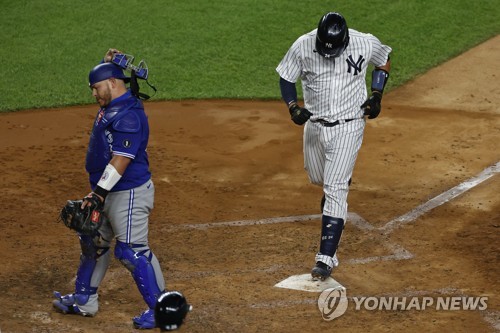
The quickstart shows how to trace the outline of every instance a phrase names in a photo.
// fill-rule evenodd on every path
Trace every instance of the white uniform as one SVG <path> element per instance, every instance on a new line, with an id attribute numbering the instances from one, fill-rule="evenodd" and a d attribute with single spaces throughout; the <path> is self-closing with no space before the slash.
<path id="1" fill-rule="evenodd" d="M 365 123 L 361 106 L 367 99 L 366 74 L 369 63 L 380 67 L 387 63 L 391 48 L 382 44 L 375 36 L 349 29 L 349 45 L 338 58 L 325 58 L 315 51 L 316 29 L 297 38 L 276 69 L 280 76 L 287 81 L 294 83 L 301 79 L 305 107 L 313 114 L 304 127 L 304 166 L 312 183 L 323 186 L 326 199 L 323 214 L 345 220 L 347 213 L 348 182 L 351 177 L 357 156 L 362 142 Z M 330 127 L 324 126 L 321 122 L 333 123 L 337 121 L 341 123 Z"/>

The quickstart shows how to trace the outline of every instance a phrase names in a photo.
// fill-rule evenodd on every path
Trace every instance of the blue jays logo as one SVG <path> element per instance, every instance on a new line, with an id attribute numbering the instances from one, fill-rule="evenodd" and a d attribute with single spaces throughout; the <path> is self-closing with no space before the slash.
<path id="1" fill-rule="evenodd" d="M 105 133 L 105 135 L 107 139 L 107 142 L 110 144 L 114 143 L 113 142 L 113 137 L 112 133 L 108 130 L 106 128 Z"/>
<path id="2" fill-rule="evenodd" d="M 105 130 L 105 134 L 108 144 L 110 153 L 114 152 L 113 151 L 112 146 L 113 148 L 113 136 L 111 132 L 107 130 Z"/>

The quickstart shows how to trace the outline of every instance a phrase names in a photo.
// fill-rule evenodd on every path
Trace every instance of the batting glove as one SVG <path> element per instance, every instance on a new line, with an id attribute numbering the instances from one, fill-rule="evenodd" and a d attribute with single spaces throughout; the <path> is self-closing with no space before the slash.
<path id="1" fill-rule="evenodd" d="M 301 107 L 294 103 L 289 106 L 289 111 L 291 116 L 291 120 L 296 124 L 299 125 L 303 125 L 312 115 L 312 113 L 306 109 Z"/>
<path id="2" fill-rule="evenodd" d="M 381 93 L 377 91 L 373 91 L 371 96 L 361 105 L 361 107 L 364 111 L 364 115 L 368 115 L 368 119 L 372 119 L 376 118 L 379 114 L 381 110 L 381 103 L 382 95 Z"/>

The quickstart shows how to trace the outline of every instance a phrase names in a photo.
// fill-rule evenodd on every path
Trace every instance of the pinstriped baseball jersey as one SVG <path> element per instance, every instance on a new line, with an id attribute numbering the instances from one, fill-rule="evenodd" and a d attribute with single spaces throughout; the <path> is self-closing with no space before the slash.
<path id="1" fill-rule="evenodd" d="M 331 122 L 341 119 L 348 119 L 363 118 L 363 111 L 360 107 L 367 98 L 367 94 L 365 76 L 369 63 L 380 67 L 387 62 L 389 54 L 392 50 L 389 46 L 383 45 L 375 36 L 349 29 L 349 45 L 338 58 L 326 58 L 315 52 L 316 29 L 303 35 L 296 40 L 286 54 L 276 69 L 280 77 L 295 84 L 300 77 L 302 84 L 305 108 L 313 113 L 312 120 L 322 119 Z"/>

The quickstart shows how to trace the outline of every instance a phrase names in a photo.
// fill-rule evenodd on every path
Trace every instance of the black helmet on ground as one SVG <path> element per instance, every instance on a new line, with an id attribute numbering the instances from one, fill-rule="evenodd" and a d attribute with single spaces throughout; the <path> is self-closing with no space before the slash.
<path id="1" fill-rule="evenodd" d="M 192 308 L 192 306 L 188 304 L 184 296 L 179 291 L 165 291 L 160 296 L 157 301 L 155 308 L 155 316 L 156 326 L 160 328 L 161 331 L 169 331 L 178 329 L 182 325 L 187 314 Z"/>

